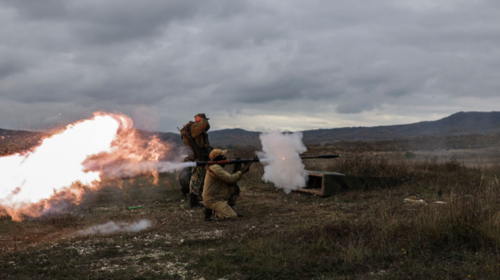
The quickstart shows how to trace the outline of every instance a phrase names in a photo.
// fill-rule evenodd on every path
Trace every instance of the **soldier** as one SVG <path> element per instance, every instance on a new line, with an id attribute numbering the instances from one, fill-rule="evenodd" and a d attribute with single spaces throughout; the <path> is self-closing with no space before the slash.
<path id="1" fill-rule="evenodd" d="M 213 149 L 210 144 L 207 132 L 210 128 L 209 120 L 203 112 L 195 116 L 195 122 L 190 122 L 184 126 L 181 132 L 182 139 L 184 140 L 185 145 L 189 146 L 191 150 L 195 161 L 204 161 L 208 160 L 208 155 Z M 202 195 L 203 185 L 206 173 L 206 169 L 203 167 L 193 167 L 191 171 L 191 176 L 189 190 L 190 193 L 189 198 L 191 207 L 201 206 L 199 202 L 202 200 L 201 193 Z"/>
<path id="2" fill-rule="evenodd" d="M 242 217 L 242 215 L 237 214 L 234 210 L 237 195 L 237 189 L 239 189 L 235 183 L 240 180 L 241 176 L 249 171 L 250 163 L 249 163 L 241 170 L 231 174 L 224 170 L 223 166 L 216 164 L 206 166 L 207 173 L 204 184 L 205 188 L 203 195 L 203 199 L 205 207 L 205 218 L 208 222 L 211 220 L 212 210 L 216 212 L 218 217 L 224 219 L 230 219 L 238 217 Z M 214 149 L 209 156 L 211 161 L 227 160 L 226 156 L 227 150 Z M 235 167 L 235 170 L 240 168 Z"/>

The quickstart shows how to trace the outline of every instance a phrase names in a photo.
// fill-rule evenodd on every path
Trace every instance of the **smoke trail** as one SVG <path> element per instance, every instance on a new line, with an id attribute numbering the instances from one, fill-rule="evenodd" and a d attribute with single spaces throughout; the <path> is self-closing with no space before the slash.
<path id="1" fill-rule="evenodd" d="M 77 231 L 75 235 L 100 235 L 109 234 L 117 232 L 136 232 L 144 230 L 151 226 L 151 221 L 144 219 L 137 222 L 131 223 L 116 223 L 111 221 L 104 224 L 96 225 L 86 228 L 87 229 Z"/>
<path id="2" fill-rule="evenodd" d="M 153 175 L 155 178 L 154 184 L 158 183 L 158 174 L 164 172 L 174 172 L 187 167 L 195 166 L 195 164 L 190 162 L 175 162 L 171 160 L 176 155 L 184 151 L 185 147 L 176 147 L 169 143 L 164 142 L 154 135 L 152 139 L 145 139 L 139 136 L 133 131 L 127 131 L 126 137 L 119 137 L 114 141 L 113 149 L 108 152 L 104 152 L 88 157 L 82 164 L 87 172 L 99 172 L 101 177 L 108 179 L 130 178 L 145 175 Z"/>
<path id="3" fill-rule="evenodd" d="M 111 179 L 124 178 L 130 178 L 153 173 L 172 172 L 179 171 L 185 168 L 197 166 L 195 162 L 184 162 L 180 163 L 167 161 L 162 161 L 158 162 L 149 162 L 129 163 L 131 162 L 109 165 L 102 167 L 101 171 L 102 177 Z"/>
<path id="4" fill-rule="evenodd" d="M 260 135 L 263 151 L 257 153 L 258 157 L 263 159 L 267 159 L 267 162 L 264 167 L 264 174 L 262 178 L 265 181 L 274 183 L 276 187 L 284 189 L 285 192 L 288 193 L 296 189 L 305 187 L 308 177 L 299 155 L 307 150 L 302 141 L 303 134 L 299 132 L 297 133 L 285 134 L 278 132 L 272 132 L 270 133 L 265 133 Z"/>

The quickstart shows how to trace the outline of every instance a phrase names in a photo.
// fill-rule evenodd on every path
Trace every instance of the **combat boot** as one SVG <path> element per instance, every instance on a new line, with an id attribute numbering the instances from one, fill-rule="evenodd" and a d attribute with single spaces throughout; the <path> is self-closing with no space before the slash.
<path id="1" fill-rule="evenodd" d="M 236 213 L 238 218 L 242 218 L 244 216 L 240 214 L 239 215 L 235 210 L 235 206 L 236 205 L 232 205 L 232 207 L 230 204 L 230 206 L 233 210 L 234 211 L 236 212 L 234 213 Z"/>
<path id="2" fill-rule="evenodd" d="M 204 209 L 204 215 L 205 221 L 212 221 L 212 217 L 214 213 L 214 211 L 206 207 Z"/>
<path id="3" fill-rule="evenodd" d="M 190 207 L 202 207 L 202 205 L 201 205 L 197 195 L 193 193 L 190 193 L 189 196 L 189 203 Z"/>

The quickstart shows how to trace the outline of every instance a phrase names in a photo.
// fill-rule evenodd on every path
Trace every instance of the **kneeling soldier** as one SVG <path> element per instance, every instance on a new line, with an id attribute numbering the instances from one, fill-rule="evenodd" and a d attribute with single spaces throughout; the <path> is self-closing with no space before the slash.
<path id="1" fill-rule="evenodd" d="M 250 163 L 249 163 L 240 171 L 231 174 L 224 170 L 223 166 L 216 164 L 206 166 L 207 171 L 204 183 L 203 199 L 205 207 L 205 216 L 206 220 L 210 220 L 212 210 L 216 212 L 218 217 L 232 219 L 240 216 L 233 210 L 236 200 L 237 193 L 240 188 L 235 184 L 240 180 L 241 176 L 249 171 Z M 227 160 L 226 156 L 227 150 L 214 149 L 209 155 L 209 157 L 212 161 Z"/>

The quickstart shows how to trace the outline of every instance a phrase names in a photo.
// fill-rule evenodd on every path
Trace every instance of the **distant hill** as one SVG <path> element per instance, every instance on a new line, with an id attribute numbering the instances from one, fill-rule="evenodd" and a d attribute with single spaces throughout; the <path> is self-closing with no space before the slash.
<path id="1" fill-rule="evenodd" d="M 341 141 L 357 141 L 394 140 L 428 136 L 449 136 L 484 135 L 500 135 L 500 112 L 460 112 L 439 120 L 422 122 L 410 124 L 370 127 L 354 127 L 312 130 L 303 131 L 304 138 L 303 139 L 305 144 L 312 144 L 331 143 Z M 222 130 L 208 132 L 212 146 L 252 146 L 256 148 L 260 147 L 259 132 L 248 131 L 241 129 L 225 129 Z M 0 156 L 5 148 L 17 150 L 24 148 L 28 148 L 34 145 L 43 137 L 44 133 L 25 131 L 0 129 Z M 155 134 L 162 140 L 177 145 L 183 145 L 179 133 L 165 132 L 152 132 L 139 130 L 139 133 L 145 137 L 150 137 Z"/>
<path id="2" fill-rule="evenodd" d="M 181 145 L 183 146 L 184 145 L 180 137 L 180 134 L 176 133 L 168 132 L 153 132 L 142 130 L 137 130 L 141 136 L 141 137 L 145 138 L 149 138 L 153 136 L 153 135 L 157 136 L 160 140 L 165 141 L 171 144 L 173 144 L 177 146 Z"/>
<path id="3" fill-rule="evenodd" d="M 358 127 L 314 130 L 304 131 L 304 142 L 308 144 L 329 143 L 336 141 L 343 141 L 360 140 L 364 141 L 375 140 L 380 140 L 401 139 L 413 137 L 430 136 L 447 136 L 470 135 L 483 135 L 500 134 L 500 112 L 460 112 L 436 121 L 428 121 L 411 124 L 386 126 L 368 127 Z"/>
<path id="4" fill-rule="evenodd" d="M 0 129 L 0 155 L 24 150 L 29 149 L 34 146 L 37 145 L 45 134 L 40 132 L 35 132 L 19 130 L 10 130 Z"/>
<path id="5" fill-rule="evenodd" d="M 338 141 L 365 141 L 380 140 L 403 139 L 414 137 L 429 136 L 448 136 L 471 135 L 487 135 L 500 134 L 500 112 L 460 112 L 436 121 L 428 121 L 411 124 L 370 127 L 354 127 L 312 130 L 303 131 L 304 138 L 303 139 L 305 144 L 311 144 L 330 143 Z M 259 132 L 252 132 L 239 129 L 226 129 L 217 131 L 209 132 L 210 139 L 213 145 L 225 146 L 238 144 L 243 146 L 248 145 L 260 147 Z"/>
<path id="6" fill-rule="evenodd" d="M 226 129 L 210 132 L 209 133 L 209 138 L 212 145 L 217 146 L 226 146 L 235 145 L 260 147 L 261 143 L 259 138 L 260 132 L 256 132 L 248 131 L 241 129 Z"/>

